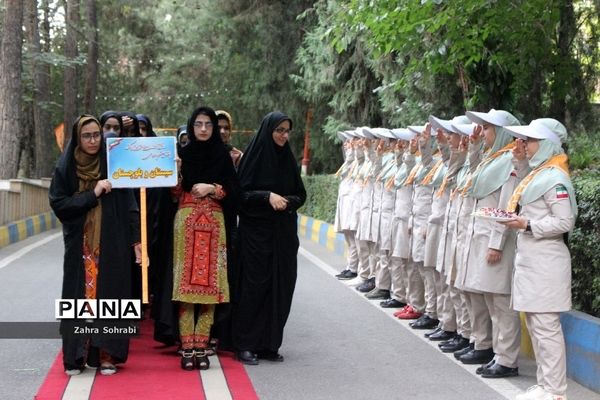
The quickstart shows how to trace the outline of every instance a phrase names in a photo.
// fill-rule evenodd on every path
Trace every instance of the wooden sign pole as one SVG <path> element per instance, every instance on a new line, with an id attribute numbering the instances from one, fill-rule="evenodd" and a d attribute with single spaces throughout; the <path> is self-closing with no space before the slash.
<path id="1" fill-rule="evenodd" d="M 142 270 L 142 304 L 148 304 L 148 263 L 147 240 L 146 205 L 146 188 L 141 186 L 140 191 L 140 201 L 141 235 L 142 257 L 142 262 L 141 266 Z"/>

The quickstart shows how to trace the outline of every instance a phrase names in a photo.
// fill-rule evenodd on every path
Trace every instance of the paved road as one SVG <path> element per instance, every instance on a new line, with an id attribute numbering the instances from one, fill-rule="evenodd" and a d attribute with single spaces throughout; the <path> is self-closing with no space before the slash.
<path id="1" fill-rule="evenodd" d="M 535 363 L 529 359 L 520 360 L 521 377 L 491 380 L 481 378 L 474 373 L 477 366 L 466 366 L 454 360 L 453 356 L 441 353 L 435 344 L 424 339 L 421 331 L 412 330 L 406 321 L 400 321 L 392 316 L 393 310 L 384 311 L 375 301 L 370 301 L 332 276 L 343 269 L 344 260 L 312 242 L 302 239 L 299 260 L 299 276 L 292 311 L 281 351 L 287 359 L 283 364 L 262 364 L 258 367 L 246 366 L 247 370 L 261 399 L 411 399 L 478 400 L 513 399 L 516 395 L 535 383 Z M 599 400 L 600 396 L 569 380 L 568 400 Z"/>
<path id="2" fill-rule="evenodd" d="M 521 376 L 508 380 L 485 380 L 475 375 L 473 366 L 464 366 L 438 350 L 404 322 L 398 320 L 332 276 L 335 271 L 343 268 L 343 259 L 331 254 L 312 242 L 302 241 L 297 289 L 281 352 L 287 358 L 284 363 L 262 363 L 258 366 L 246 366 L 260 399 L 439 399 L 452 400 L 511 399 L 518 393 L 534 383 L 535 367 L 531 360 L 521 360 Z M 54 317 L 54 299 L 59 298 L 62 270 L 62 237 L 56 229 L 0 250 L 0 321 L 52 321 Z M 60 347 L 60 340 L 40 339 L 34 340 L 2 339 L 0 346 L 0 400 L 28 400 L 35 394 Z M 569 400 L 600 400 L 600 396 L 569 381 Z M 32 249 L 45 239 L 50 241 Z"/>
<path id="3" fill-rule="evenodd" d="M 63 245 L 61 231 L 53 230 L 0 249 L 0 322 L 27 321 L 54 321 L 54 300 L 60 297 L 61 290 Z M 21 400 L 33 398 L 44 379 L 61 346 L 60 340 L 54 339 L 0 339 L 0 398 L 4 400 Z M 48 242 L 37 247 L 11 262 L 7 263 L 22 250 L 27 250 L 29 246 L 36 246 L 45 239 L 52 239 Z"/>

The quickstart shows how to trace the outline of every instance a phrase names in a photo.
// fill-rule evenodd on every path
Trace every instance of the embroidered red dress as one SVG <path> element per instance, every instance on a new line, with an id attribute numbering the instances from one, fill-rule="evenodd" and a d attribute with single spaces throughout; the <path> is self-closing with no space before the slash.
<path id="1" fill-rule="evenodd" d="M 215 195 L 197 199 L 187 192 L 182 192 L 174 224 L 174 265 L 173 276 L 174 280 L 173 295 L 173 300 L 189 303 L 202 304 L 210 304 L 225 303 L 229 301 L 229 289 L 227 279 L 226 237 L 224 219 L 222 208 L 218 201 L 226 195 L 219 185 Z"/>

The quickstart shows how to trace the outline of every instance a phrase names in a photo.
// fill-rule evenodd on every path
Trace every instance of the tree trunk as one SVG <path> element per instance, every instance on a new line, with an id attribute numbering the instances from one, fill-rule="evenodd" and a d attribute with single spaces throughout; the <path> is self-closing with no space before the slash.
<path id="1" fill-rule="evenodd" d="M 20 152 L 19 167 L 17 177 L 19 178 L 28 177 L 32 177 L 34 168 L 35 158 L 34 140 L 33 105 L 31 102 L 26 102 L 22 108 L 21 129 L 23 133 L 22 138 L 19 143 L 19 154 Z"/>
<path id="2" fill-rule="evenodd" d="M 87 35 L 88 47 L 87 57 L 86 74 L 84 98 L 84 109 L 86 113 L 94 114 L 95 104 L 95 99 L 97 91 L 98 59 L 98 32 L 97 13 L 96 0 L 86 0 Z"/>
<path id="3" fill-rule="evenodd" d="M 573 74 L 576 73 L 577 67 L 574 62 L 571 53 L 571 45 L 573 38 L 576 33 L 576 24 L 573 4 L 572 0 L 562 0 L 560 3 L 560 19 L 558 28 L 557 51 L 557 62 L 554 68 L 554 78 L 551 86 L 550 95 L 550 105 L 549 116 L 564 122 L 565 120 L 567 96 L 572 88 L 573 78 Z"/>
<path id="4" fill-rule="evenodd" d="M 40 60 L 41 51 L 40 36 L 38 25 L 37 0 L 27 0 L 27 27 L 29 47 L 31 55 L 32 64 L 33 86 L 34 86 L 32 103 L 33 121 L 33 140 L 30 142 L 34 149 L 32 152 L 33 156 L 33 166 L 32 177 L 47 177 L 51 176 L 53 165 L 53 132 L 50 121 L 50 116 L 47 110 L 47 106 L 50 100 L 49 87 L 49 82 L 50 72 L 49 65 Z M 48 17 L 47 13 L 49 7 L 48 0 L 44 0 L 41 7 L 45 14 L 43 28 L 45 29 L 48 22 Z M 49 32 L 44 32 L 45 42 L 49 36 Z"/>
<path id="5" fill-rule="evenodd" d="M 3 22 L 2 43 L 0 47 L 0 144 L 0 179 L 16 178 L 19 164 L 19 156 L 20 140 L 22 136 L 20 119 L 21 113 L 22 84 L 21 79 L 22 39 L 23 4 L 21 0 L 5 0 L 4 4 L 5 8 Z"/>
<path id="6" fill-rule="evenodd" d="M 64 139 L 63 143 L 65 147 L 71 136 L 71 126 L 77 114 L 77 95 L 78 91 L 77 78 L 77 69 L 75 61 L 78 54 L 77 43 L 77 34 L 76 29 L 79 25 L 79 0 L 66 0 L 66 26 L 65 49 L 65 57 L 71 64 L 65 67 L 64 74 L 63 88 L 64 126 Z"/>

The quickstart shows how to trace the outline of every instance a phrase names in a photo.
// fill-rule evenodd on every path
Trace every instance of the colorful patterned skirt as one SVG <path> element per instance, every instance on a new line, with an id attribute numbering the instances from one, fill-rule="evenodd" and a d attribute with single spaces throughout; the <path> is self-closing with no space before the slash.
<path id="1" fill-rule="evenodd" d="M 186 191 L 181 199 L 174 223 L 174 239 L 173 300 L 189 303 L 202 304 L 213 304 L 229 302 L 229 288 L 227 280 L 226 236 L 223 212 L 219 203 L 208 197 L 196 200 Z"/>

